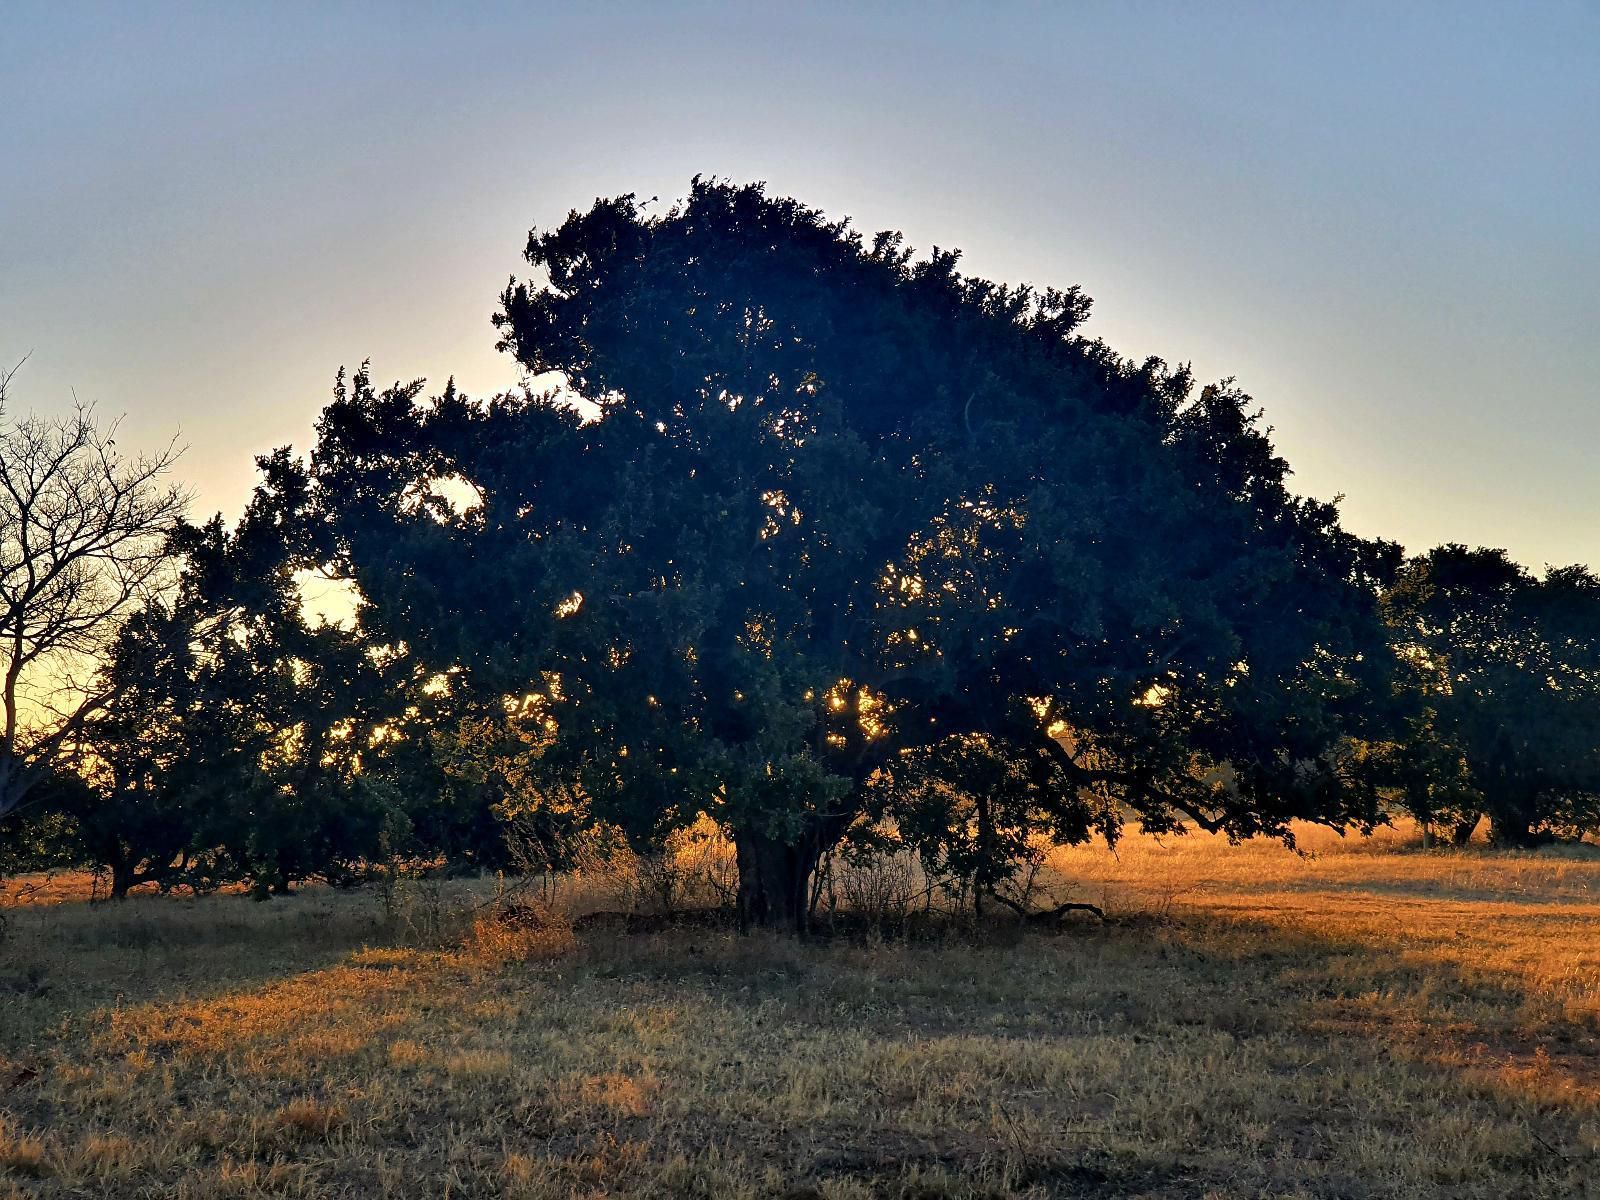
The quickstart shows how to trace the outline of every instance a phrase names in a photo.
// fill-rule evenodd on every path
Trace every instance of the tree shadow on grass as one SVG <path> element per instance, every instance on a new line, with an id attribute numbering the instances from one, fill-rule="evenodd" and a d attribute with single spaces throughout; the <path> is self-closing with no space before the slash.
<path id="1" fill-rule="evenodd" d="M 373 1188 L 378 1159 L 401 1163 L 420 1194 L 472 1163 L 477 1194 L 503 1195 L 506 1155 L 550 1186 L 632 1195 L 1111 1197 L 1291 1194 L 1317 1197 L 1579 1195 L 1587 1184 L 1595 1116 L 1593 1032 L 1543 1005 L 1526 981 L 1488 969 L 1470 970 L 1391 943 L 1243 915 L 1195 912 L 1178 921 L 1082 922 L 1051 938 L 997 928 L 945 941 L 811 944 L 708 928 L 592 932 L 559 962 L 464 965 L 448 957 L 359 950 L 361 922 L 325 925 L 287 909 L 266 926 L 227 930 L 227 910 L 192 957 L 217 969 L 179 995 L 162 978 L 183 927 L 78 941 L 76 952 L 148 955 L 121 1017 L 100 1012 L 98 1036 L 58 1046 L 66 1066 L 140 1083 L 123 1063 L 146 1057 L 184 1094 L 248 1066 L 255 1113 L 239 1131 L 216 1134 L 227 1155 L 311 1163 L 328 1191 Z M 47 1078 L 0 1099 L 26 1129 L 106 1121 L 93 1101 Z M 340 1100 L 356 1140 L 284 1126 L 281 1105 L 310 1087 Z M 109 1126 L 141 1146 L 176 1137 L 184 1118 L 149 1105 Z M 169 1188 L 213 1168 L 209 1150 L 193 1163 L 148 1168 L 142 1183 Z M 397 1091 L 392 1113 L 360 1089 L 376 1081 Z"/>
<path id="2" fill-rule="evenodd" d="M 153 896 L 102 906 L 66 904 L 9 910 L 9 934 L 0 963 L 0 1055 L 18 1053 L 37 1042 L 43 1030 L 107 1007 L 198 1000 L 251 989 L 339 963 L 355 950 L 383 936 L 379 910 L 312 894 L 258 904 L 238 895 L 195 900 Z"/>
<path id="3" fill-rule="evenodd" d="M 1099 1028 L 1132 1029 L 1156 1023 L 1205 1026 L 1244 1036 L 1289 1028 L 1359 1034 L 1456 1064 L 1463 1045 L 1478 1059 L 1500 1055 L 1506 1064 L 1565 1062 L 1577 1093 L 1600 1098 L 1600 1040 L 1593 1019 L 1569 1015 L 1559 998 L 1541 994 L 1525 977 L 1487 964 L 1470 968 L 1429 952 L 1428 938 L 1384 939 L 1322 933 L 1296 920 L 1279 921 L 1193 908 L 1176 917 L 1070 922 L 1048 935 L 1004 923 L 979 929 L 952 927 L 944 936 L 882 940 L 820 939 L 808 943 L 777 936 L 740 937 L 725 929 L 642 922 L 637 929 L 591 931 L 583 938 L 591 972 L 716 990 L 744 1003 L 778 999 L 804 1010 L 825 1003 L 848 1013 L 852 978 L 870 1001 L 861 1011 L 911 1034 L 968 1027 L 974 1010 L 983 1010 L 986 1028 L 1017 1034 L 1037 1032 L 1041 962 L 1063 999 L 1096 1017 Z M 1559 905 L 1527 917 L 1566 918 Z M 1499 913 L 1488 920 L 1522 919 Z"/>
<path id="4" fill-rule="evenodd" d="M 1237 915 L 1193 913 L 1180 920 L 1075 925 L 1058 937 L 1028 936 L 1000 946 L 992 934 L 946 945 L 804 946 L 787 940 L 650 937 L 593 944 L 591 970 L 630 986 L 640 1003 L 668 1003 L 673 995 L 701 996 L 805 1028 L 820 1054 L 870 1051 L 936 1077 L 943 1059 L 978 1056 L 968 1073 L 997 1075 L 996 1106 L 1036 1107 L 1088 1135 L 1007 1146 L 998 1125 L 983 1137 L 951 1131 L 946 1142 L 900 1131 L 901 1161 L 917 1143 L 918 1163 L 969 1174 L 1006 1162 L 1006 1180 L 1051 1181 L 1045 1195 L 1233 1195 L 1228 1186 L 1311 1195 L 1561 1196 L 1583 1194 L 1595 1167 L 1600 1106 L 1600 1043 L 1593 1028 L 1511 971 L 1469 968 L 1399 944 Z M 1082 1045 L 1084 1061 L 1135 1046 L 1179 1083 L 1065 1082 L 1070 1103 L 1029 1081 L 1027 1057 Z M 836 1160 L 878 1187 L 893 1171 L 881 1148 L 898 1143 L 882 1130 L 829 1130 Z M 1235 1128 L 1169 1136 L 1149 1113 L 1166 1106 L 1200 1131 L 1230 1108 L 1248 1109 L 1251 1087 L 1264 1098 Z M 810 1158 L 791 1148 L 782 1165 L 803 1176 L 830 1161 L 810 1137 Z M 1250 1081 L 1219 1078 L 1231 1070 L 1259 1072 Z"/>
<path id="5" fill-rule="evenodd" d="M 1406 1061 L 1446 1069 L 1475 1087 L 1518 1094 L 1537 1104 L 1580 1108 L 1593 1115 L 1600 1102 L 1600 1041 L 1592 1013 L 1574 1013 L 1560 997 L 1546 993 L 1518 972 L 1489 963 L 1469 964 L 1439 953 L 1441 939 L 1320 934 L 1303 926 L 1237 916 L 1205 915 L 1191 918 L 1191 935 L 1203 954 L 1259 979 L 1253 993 L 1259 1003 L 1278 996 L 1293 997 L 1295 1028 L 1334 1039 L 1354 1038 L 1377 1044 Z M 1556 906 L 1514 914 L 1496 913 L 1484 921 L 1529 921 L 1567 916 Z"/>

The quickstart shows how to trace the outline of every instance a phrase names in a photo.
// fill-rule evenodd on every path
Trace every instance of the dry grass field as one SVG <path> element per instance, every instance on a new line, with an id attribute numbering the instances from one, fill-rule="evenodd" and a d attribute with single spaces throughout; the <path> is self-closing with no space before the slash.
<path id="1" fill-rule="evenodd" d="M 1053 936 L 998 924 L 931 943 L 790 940 L 692 928 L 634 934 L 583 925 L 511 928 L 487 917 L 447 919 L 439 945 L 414 945 L 372 894 L 310 890 L 289 900 L 139 898 L 117 906 L 87 906 L 81 880 L 55 880 L 12 905 L 0 962 L 0 1196 L 831 1197 L 1574 1197 L 1600 1194 L 1600 862 L 1574 850 L 1521 854 L 1420 850 L 1394 832 L 1363 840 L 1307 833 L 1302 857 L 1269 843 L 1236 847 L 1202 836 L 1058 852 L 1050 866 L 1060 885 L 1107 907 L 1109 922 L 1073 921 Z M 446 884 L 438 908 L 456 912 L 483 898 L 488 883 Z"/>

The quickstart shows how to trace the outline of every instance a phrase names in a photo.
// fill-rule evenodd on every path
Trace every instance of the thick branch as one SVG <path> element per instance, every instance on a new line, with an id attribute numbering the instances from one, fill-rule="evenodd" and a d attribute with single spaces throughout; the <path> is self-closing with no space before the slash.
<path id="1" fill-rule="evenodd" d="M 987 892 L 990 897 L 1017 914 L 1029 923 L 1042 924 L 1055 920 L 1072 911 L 1087 911 L 1104 922 L 1106 918 L 1104 911 L 1096 905 L 1085 902 L 1064 902 L 1046 910 L 1032 911 L 1013 899 L 997 891 L 991 889 Z"/>

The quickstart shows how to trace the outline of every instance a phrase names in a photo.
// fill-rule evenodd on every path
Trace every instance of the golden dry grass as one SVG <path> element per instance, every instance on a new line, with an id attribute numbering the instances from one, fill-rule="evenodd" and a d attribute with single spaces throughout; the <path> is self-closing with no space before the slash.
<path id="1" fill-rule="evenodd" d="M 1344 842 L 1306 835 L 1307 855 L 1196 836 L 1057 852 L 1051 865 L 1060 889 L 1108 905 L 1114 921 L 1073 923 L 1059 936 L 1024 935 L 1004 924 L 934 944 L 813 944 L 692 929 L 634 937 L 483 918 L 460 945 L 434 950 L 399 945 L 372 895 L 309 891 L 290 901 L 143 899 L 97 908 L 75 903 L 16 907 L 0 973 L 0 1196 L 985 1197 L 1567 1197 L 1600 1194 L 1600 864 L 1579 853 L 1416 852 L 1400 834 Z M 485 885 L 458 884 L 445 899 L 463 904 Z"/>
<path id="2" fill-rule="evenodd" d="M 93 897 L 94 879 L 89 871 L 62 871 L 28 876 L 17 879 L 0 881 L 0 908 L 10 909 L 18 907 L 89 901 Z"/>

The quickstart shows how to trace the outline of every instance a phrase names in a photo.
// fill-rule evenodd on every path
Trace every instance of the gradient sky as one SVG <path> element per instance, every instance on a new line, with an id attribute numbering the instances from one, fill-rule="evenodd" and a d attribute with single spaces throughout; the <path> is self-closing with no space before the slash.
<path id="1" fill-rule="evenodd" d="M 900 227 L 913 244 L 963 247 L 968 270 L 1002 280 L 1083 285 L 1098 303 L 1089 328 L 1126 354 L 1192 362 L 1202 379 L 1232 375 L 1263 404 L 1303 492 L 1345 498 L 1347 524 L 1421 549 L 1447 539 L 1503 546 L 1528 565 L 1600 560 L 1600 13 L 1596 4 L 633 5 L 74 5 L 8 2 L 0 26 L 0 361 L 33 356 L 15 383 L 14 405 L 57 410 L 76 396 L 127 416 L 121 445 L 151 445 L 180 430 L 199 512 L 236 514 L 252 483 L 251 455 L 282 443 L 306 447 L 337 367 L 370 357 L 379 380 L 452 375 L 475 395 L 514 385 L 516 366 L 494 351 L 489 315 L 532 225 L 548 226 L 600 194 L 680 195 L 695 172 L 758 180 L 873 230 Z"/>

